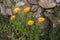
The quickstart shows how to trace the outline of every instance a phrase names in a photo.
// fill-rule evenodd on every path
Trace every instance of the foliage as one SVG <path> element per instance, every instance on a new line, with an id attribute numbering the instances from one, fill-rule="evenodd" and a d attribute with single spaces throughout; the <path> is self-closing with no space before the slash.
<path id="1" fill-rule="evenodd" d="M 39 40 L 39 37 L 41 35 L 42 32 L 41 32 L 40 25 L 37 25 L 37 19 L 33 17 L 32 17 L 32 13 L 28 13 L 22 16 L 21 18 L 19 14 L 16 14 L 16 18 L 12 20 L 9 19 L 9 22 L 8 23 L 5 23 L 5 24 L 3 23 L 0 26 L 3 27 L 1 28 L 1 32 L 8 32 L 8 31 L 11 31 L 11 34 L 8 33 L 9 35 L 13 37 L 10 39 L 15 40 L 15 38 L 14 35 L 18 35 L 19 37 L 18 39 L 21 39 L 20 37 L 22 37 L 23 36 L 24 37 L 24 36 L 27 36 L 29 38 L 29 40 L 33 40 L 34 39 L 34 40 Z M 34 25 L 31 26 L 27 24 L 28 20 L 34 20 L 35 23 L 34 23 Z M 6 19 L 5 21 L 7 21 Z M 29 15 L 31 15 L 29 16 Z M 7 16 L 7 17 L 9 17 Z M 2 29 L 2 28 L 4 28 Z M 14 31 L 12 32 L 12 31 Z M 8 35 L 7 35 L 9 37 Z M 8 18 L 7 18 L 8 19 Z M 4 25 L 3 24 L 4 24 Z M 16 33 L 16 34 L 15 34 Z M 19 34 L 19 35 L 18 34 Z"/>

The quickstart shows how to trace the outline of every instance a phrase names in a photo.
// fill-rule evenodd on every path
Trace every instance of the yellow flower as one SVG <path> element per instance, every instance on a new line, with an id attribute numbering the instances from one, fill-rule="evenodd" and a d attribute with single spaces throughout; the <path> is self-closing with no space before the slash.
<path id="1" fill-rule="evenodd" d="M 29 20 L 27 24 L 31 26 L 32 24 L 33 26 L 34 22 L 33 20 Z"/>
<path id="2" fill-rule="evenodd" d="M 24 10 L 25 14 L 26 13 L 30 11 L 30 7 L 25 7 Z"/>
<path id="3" fill-rule="evenodd" d="M 43 21 L 44 23 L 45 19 L 44 17 L 40 17 L 39 19 L 38 17 L 38 22 L 42 23 Z"/>
<path id="4" fill-rule="evenodd" d="M 20 7 L 16 7 L 13 11 L 15 12 L 13 13 L 17 13 L 22 9 Z"/>
<path id="5" fill-rule="evenodd" d="M 13 15 L 9 18 L 12 20 L 17 16 Z"/>

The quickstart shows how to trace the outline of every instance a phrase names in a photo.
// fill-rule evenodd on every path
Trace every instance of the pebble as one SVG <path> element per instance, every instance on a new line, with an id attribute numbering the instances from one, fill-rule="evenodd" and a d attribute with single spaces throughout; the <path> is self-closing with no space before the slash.
<path id="1" fill-rule="evenodd" d="M 44 8 L 52 8 L 56 6 L 57 5 L 56 2 L 55 2 L 51 0 L 39 0 L 39 5 Z"/>

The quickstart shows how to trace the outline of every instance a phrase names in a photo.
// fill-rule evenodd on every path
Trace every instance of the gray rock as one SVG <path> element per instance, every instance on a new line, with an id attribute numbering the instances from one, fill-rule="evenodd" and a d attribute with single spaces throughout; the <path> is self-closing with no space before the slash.
<path id="1" fill-rule="evenodd" d="M 2 4 L 0 4 L 1 14 L 6 15 L 6 9 L 4 5 Z"/>
<path id="2" fill-rule="evenodd" d="M 36 5 L 32 5 L 31 11 L 33 12 L 37 11 L 39 7 Z"/>
<path id="3" fill-rule="evenodd" d="M 15 3 L 16 1 L 16 3 L 20 1 L 21 0 L 14 0 Z"/>
<path id="4" fill-rule="evenodd" d="M 56 26 L 56 24 L 53 24 L 53 28 L 57 27 Z"/>
<path id="5" fill-rule="evenodd" d="M 57 4 L 58 2 L 59 4 L 60 0 L 56 0 Z"/>
<path id="6" fill-rule="evenodd" d="M 16 3 L 15 6 L 16 7 L 20 6 L 24 6 L 26 4 L 22 1 L 20 1 Z"/>
<path id="7" fill-rule="evenodd" d="M 45 10 L 48 12 L 52 12 L 54 10 L 50 9 Z"/>
<path id="8" fill-rule="evenodd" d="M 6 15 L 12 15 L 12 9 L 11 8 L 7 8 L 6 11 Z"/>
<path id="9" fill-rule="evenodd" d="M 13 3 L 14 3 L 14 0 L 9 0 Z"/>
<path id="10" fill-rule="evenodd" d="M 27 0 L 28 3 L 33 4 L 38 4 L 38 0 Z"/>
<path id="11" fill-rule="evenodd" d="M 60 4 L 57 4 L 58 7 L 60 7 Z"/>
<path id="12" fill-rule="evenodd" d="M 54 28 L 55 27 L 59 24 L 58 18 L 56 17 L 54 17 L 54 15 L 47 12 L 44 12 L 45 17 L 48 17 L 52 23 Z"/>
<path id="13" fill-rule="evenodd" d="M 0 0 L 1 3 L 3 0 Z"/>
<path id="14" fill-rule="evenodd" d="M 21 0 L 27 5 L 28 5 L 30 4 L 26 1 L 28 0 Z"/>
<path id="15" fill-rule="evenodd" d="M 53 19 L 53 14 L 46 11 L 43 13 L 43 14 L 51 20 Z"/>
<path id="16" fill-rule="evenodd" d="M 41 8 L 37 8 L 39 9 L 35 12 L 35 17 L 38 18 L 41 16 L 42 9 Z"/>
<path id="17" fill-rule="evenodd" d="M 54 0 L 39 0 L 39 5 L 44 8 L 52 8 L 56 6 L 57 5 L 55 1 L 54 3 Z"/>
<path id="18" fill-rule="evenodd" d="M 6 3 L 6 5 L 10 7 L 11 7 L 12 3 L 11 0 L 6 0 L 7 5 Z"/>

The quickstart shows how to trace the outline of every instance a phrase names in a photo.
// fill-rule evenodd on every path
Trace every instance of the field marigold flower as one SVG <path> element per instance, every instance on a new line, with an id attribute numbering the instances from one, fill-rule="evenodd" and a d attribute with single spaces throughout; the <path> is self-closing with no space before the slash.
<path id="1" fill-rule="evenodd" d="M 15 15 L 12 15 L 10 18 L 12 21 L 15 17 Z"/>
<path id="2" fill-rule="evenodd" d="M 20 7 L 16 7 L 13 11 L 15 12 L 13 13 L 17 13 L 22 9 Z"/>
<path id="3" fill-rule="evenodd" d="M 33 20 L 29 20 L 27 24 L 29 25 L 33 25 L 34 23 L 34 21 Z"/>
<path id="4" fill-rule="evenodd" d="M 26 13 L 30 11 L 30 7 L 25 7 L 24 10 L 25 14 Z"/>
<path id="5" fill-rule="evenodd" d="M 43 21 L 44 23 L 45 19 L 44 17 L 40 17 L 39 19 L 38 17 L 38 22 L 42 23 Z"/>

